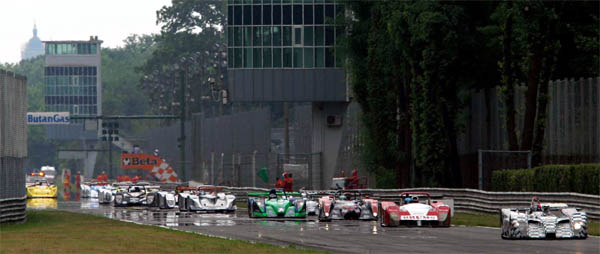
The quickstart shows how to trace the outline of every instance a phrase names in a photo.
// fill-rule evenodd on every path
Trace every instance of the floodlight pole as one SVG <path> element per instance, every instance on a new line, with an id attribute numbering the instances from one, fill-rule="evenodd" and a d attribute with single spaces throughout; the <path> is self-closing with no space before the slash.
<path id="1" fill-rule="evenodd" d="M 114 175 L 112 161 L 112 133 L 108 132 L 108 138 L 107 138 L 109 154 L 109 175 L 113 176 L 111 177 L 115 177 Z"/>
<path id="2" fill-rule="evenodd" d="M 180 73 L 181 93 L 181 105 L 180 128 L 180 143 L 181 165 L 181 179 L 183 182 L 186 178 L 186 167 L 185 162 L 186 164 L 185 158 L 186 160 L 185 153 L 185 122 L 186 104 L 186 100 L 185 96 L 186 90 L 185 91 L 186 86 L 185 82 L 187 74 L 183 69 Z"/>

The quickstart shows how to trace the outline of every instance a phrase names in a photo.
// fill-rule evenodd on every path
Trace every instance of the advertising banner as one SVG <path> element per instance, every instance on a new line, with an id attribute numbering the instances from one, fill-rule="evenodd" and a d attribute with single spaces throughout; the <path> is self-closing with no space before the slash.
<path id="1" fill-rule="evenodd" d="M 121 167 L 124 169 L 133 169 L 150 171 L 150 175 L 151 174 L 158 179 L 163 182 L 177 182 L 178 180 L 177 175 L 171 166 L 170 166 L 163 160 L 159 157 L 151 154 L 127 153 L 121 153 Z"/>
<path id="2" fill-rule="evenodd" d="M 70 112 L 27 112 L 27 125 L 45 125 L 66 124 L 70 124 Z"/>

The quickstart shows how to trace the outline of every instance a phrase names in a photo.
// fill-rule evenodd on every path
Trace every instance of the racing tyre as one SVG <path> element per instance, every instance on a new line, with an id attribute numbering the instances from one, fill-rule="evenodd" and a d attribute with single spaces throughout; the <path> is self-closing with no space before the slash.
<path id="1" fill-rule="evenodd" d="M 187 206 L 186 205 L 186 198 L 181 197 L 178 199 L 179 203 L 178 201 L 179 205 L 178 203 L 179 209 L 181 211 L 186 211 Z"/>
<path id="2" fill-rule="evenodd" d="M 325 214 L 324 211 L 323 207 L 320 207 L 319 212 L 318 221 L 323 221 L 323 222 L 327 221 L 331 221 L 331 219 L 330 218 L 326 218 L 324 214 Z"/>
<path id="3" fill-rule="evenodd" d="M 379 203 L 378 208 L 378 213 L 379 211 L 378 217 L 379 225 L 382 227 L 386 227 L 386 226 L 383 222 L 383 209 L 382 211 L 381 206 Z"/>
<path id="4" fill-rule="evenodd" d="M 253 214 L 252 209 L 253 211 L 253 202 L 250 200 L 249 199 L 248 206 L 248 216 L 249 218 L 253 218 L 254 217 Z"/>

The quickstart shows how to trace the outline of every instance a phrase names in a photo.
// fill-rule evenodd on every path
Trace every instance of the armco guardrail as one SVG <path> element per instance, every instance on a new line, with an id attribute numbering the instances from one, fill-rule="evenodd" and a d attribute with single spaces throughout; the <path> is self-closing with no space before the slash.
<path id="1" fill-rule="evenodd" d="M 9 222 L 21 222 L 26 220 L 26 196 L 20 198 L 4 199 L 0 200 L 0 223 Z"/>
<path id="2" fill-rule="evenodd" d="M 600 196 L 575 193 L 558 193 L 536 192 L 494 192 L 471 189 L 433 188 L 412 188 L 408 189 L 368 189 L 356 190 L 370 195 L 379 199 L 399 199 L 398 195 L 402 192 L 411 191 L 423 191 L 428 192 L 433 196 L 437 198 L 453 199 L 454 205 L 456 211 L 485 213 L 492 214 L 498 214 L 500 208 L 521 207 L 529 207 L 533 196 L 538 196 L 542 202 L 553 202 L 565 203 L 570 206 L 582 209 L 587 212 L 589 218 L 595 220 L 600 220 Z M 246 187 L 232 187 L 222 186 L 223 190 L 231 192 L 236 195 L 237 199 L 241 201 L 247 200 L 247 192 L 261 192 L 268 191 L 270 189 Z M 330 190 L 308 190 L 323 195 L 336 191 Z"/>

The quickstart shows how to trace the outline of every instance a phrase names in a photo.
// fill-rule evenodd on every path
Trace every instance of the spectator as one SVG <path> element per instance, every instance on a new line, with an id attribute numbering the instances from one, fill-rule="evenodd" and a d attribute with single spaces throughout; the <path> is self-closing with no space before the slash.
<path id="1" fill-rule="evenodd" d="M 286 192 L 292 192 L 293 190 L 293 176 L 290 172 L 288 175 L 287 173 L 287 177 L 288 178 L 284 179 L 284 188 Z"/>
<path id="2" fill-rule="evenodd" d="M 135 183 L 141 179 L 139 176 L 135 176 L 134 177 L 133 176 L 131 180 L 134 184 Z"/>
<path id="3" fill-rule="evenodd" d="M 102 175 L 102 179 L 105 183 L 106 181 L 107 183 L 108 179 L 107 175 L 104 171 Z"/>
<path id="4" fill-rule="evenodd" d="M 124 182 L 131 181 L 130 177 L 127 175 L 126 174 L 123 178 L 123 180 Z"/>
<path id="5" fill-rule="evenodd" d="M 347 188 L 350 189 L 358 189 L 358 180 L 357 171 L 355 170 L 352 171 L 352 176 L 347 178 L 346 181 L 347 179 L 348 184 Z"/>
<path id="6" fill-rule="evenodd" d="M 137 145 L 134 145 L 133 149 L 133 153 L 136 154 L 142 153 L 141 152 L 139 145 L 135 144 Z"/>
<path id="7" fill-rule="evenodd" d="M 80 189 L 81 179 L 80 171 L 77 171 L 76 176 L 76 188 L 79 189 Z"/>
<path id="8" fill-rule="evenodd" d="M 284 182 L 280 179 L 282 178 L 277 177 L 276 179 L 275 188 L 284 188 Z"/>

